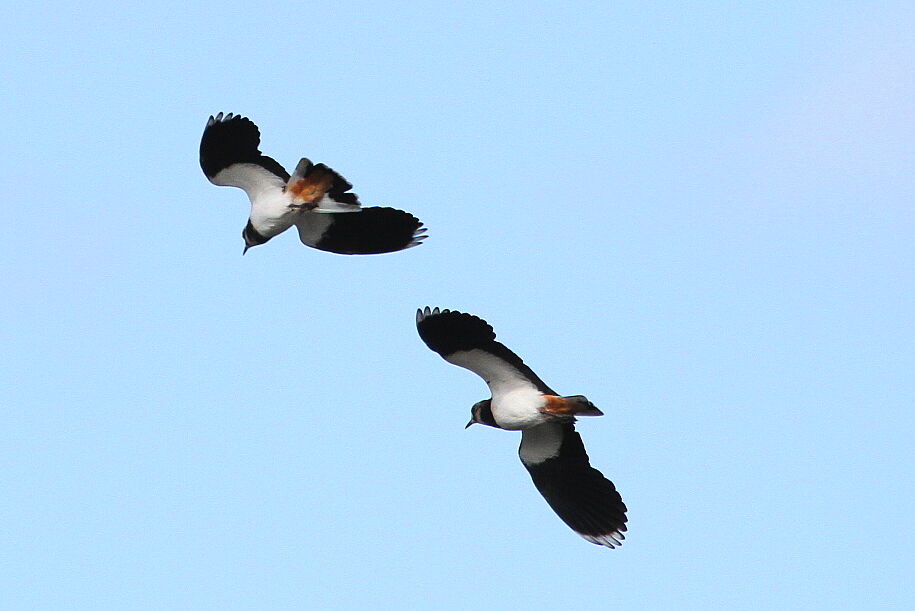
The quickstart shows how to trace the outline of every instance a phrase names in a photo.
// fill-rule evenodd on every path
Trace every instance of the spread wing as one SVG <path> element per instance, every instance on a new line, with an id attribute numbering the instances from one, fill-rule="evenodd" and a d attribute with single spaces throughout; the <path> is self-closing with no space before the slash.
<path id="1" fill-rule="evenodd" d="M 590 542 L 612 548 L 621 545 L 626 529 L 626 507 L 612 482 L 591 466 L 580 436 L 576 431 L 572 422 L 551 422 L 523 430 L 519 454 L 522 462 L 529 472 L 536 487 L 559 517 L 578 534 Z"/>
<path id="2" fill-rule="evenodd" d="M 494 394 L 498 391 L 504 392 L 519 387 L 533 387 L 545 394 L 556 395 L 514 352 L 495 340 L 496 335 L 491 326 L 483 320 L 473 315 L 444 309 L 426 307 L 417 311 L 416 323 L 419 334 L 428 347 L 451 363 L 469 370 L 482 377 Z"/>
<path id="3" fill-rule="evenodd" d="M 232 114 L 224 115 L 220 113 L 209 118 L 201 139 L 200 150 L 200 163 L 205 176 L 214 184 L 221 186 L 232 186 L 242 188 L 252 201 L 257 193 L 270 189 L 282 189 L 290 176 L 280 164 L 270 157 L 261 154 L 259 149 L 260 135 L 257 126 L 247 118 Z"/>
<path id="4" fill-rule="evenodd" d="M 390 208 L 371 207 L 343 214 L 322 214 L 311 212 L 304 213 L 295 220 L 301 241 L 306 245 L 321 250 L 342 254 L 377 254 L 393 252 L 419 245 L 425 237 L 426 230 L 417 218 L 406 212 Z"/>

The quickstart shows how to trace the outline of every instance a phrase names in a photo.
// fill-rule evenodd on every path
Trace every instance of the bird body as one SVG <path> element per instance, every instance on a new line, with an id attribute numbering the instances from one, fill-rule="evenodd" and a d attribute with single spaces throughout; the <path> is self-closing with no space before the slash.
<path id="1" fill-rule="evenodd" d="M 297 210 L 289 206 L 293 203 L 291 195 L 288 191 L 272 189 L 261 189 L 253 195 L 249 194 L 251 205 L 250 222 L 254 229 L 261 235 L 267 238 L 271 238 L 281 233 L 294 225 L 296 217 L 302 214 Z"/>
<path id="2" fill-rule="evenodd" d="M 352 185 L 339 174 L 324 164 L 314 164 L 306 158 L 302 158 L 291 176 L 277 161 L 259 152 L 260 133 L 256 125 L 248 119 L 237 115 L 220 113 L 209 118 L 200 144 L 200 162 L 203 172 L 212 183 L 221 186 L 234 186 L 244 190 L 252 204 L 249 219 L 243 231 L 246 249 L 264 243 L 295 225 L 304 244 L 317 249 L 342 254 L 377 254 L 406 249 L 420 244 L 425 237 L 425 228 L 413 215 L 396 209 L 383 207 L 362 208 L 355 193 L 350 192 Z M 337 218 L 322 219 L 326 214 Z"/>
<path id="3" fill-rule="evenodd" d="M 455 351 L 444 358 L 451 363 L 476 372 L 482 377 L 490 388 L 492 396 L 490 408 L 494 419 L 500 429 L 519 430 L 545 422 L 547 417 L 541 410 L 546 405 L 545 394 L 517 371 L 504 366 L 504 360 L 482 350 Z"/>
<path id="4" fill-rule="evenodd" d="M 535 389 L 524 387 L 517 387 L 500 392 L 494 390 L 491 402 L 491 410 L 495 421 L 499 428 L 507 430 L 521 430 L 542 424 L 548 420 L 549 416 L 543 410 L 547 403 L 544 394 Z"/>
<path id="5" fill-rule="evenodd" d="M 477 403 L 471 408 L 472 417 L 467 426 L 478 423 L 501 429 L 521 431 L 520 458 L 537 488 L 560 518 L 581 536 L 592 543 L 612 548 L 621 544 L 626 528 L 626 507 L 612 483 L 591 466 L 580 437 L 574 426 L 576 416 L 599 416 L 603 413 L 582 395 L 560 396 L 551 389 L 513 352 L 496 340 L 492 327 L 478 317 L 466 313 L 426 308 L 417 311 L 416 321 L 419 334 L 427 346 L 449 362 L 477 373 L 489 386 L 491 398 Z"/>

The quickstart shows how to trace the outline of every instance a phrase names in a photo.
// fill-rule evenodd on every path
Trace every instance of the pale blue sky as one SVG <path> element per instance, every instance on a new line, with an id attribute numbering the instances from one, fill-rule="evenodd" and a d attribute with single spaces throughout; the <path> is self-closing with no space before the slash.
<path id="1" fill-rule="evenodd" d="M 468 609 L 872 609 L 912 607 L 915 284 L 915 10 L 909 2 L 417 3 L 149 3 L 122 6 L 13 3 L 0 20 L 5 224 L 0 265 L 6 289 L 0 308 L 0 490 L 0 606 L 4 608 L 197 609 L 405 608 Z M 607 414 L 579 426 L 594 465 L 615 482 L 629 507 L 630 535 L 619 551 L 592 546 L 567 529 L 536 492 L 516 455 L 516 433 L 464 427 L 472 403 L 489 395 L 480 379 L 439 359 L 415 335 L 414 309 L 425 304 L 480 314 L 551 386 L 566 394 L 584 393 Z M 291 169 L 302 155 L 328 164 L 347 176 L 364 203 L 409 209 L 430 227 L 427 244 L 403 253 L 358 259 L 305 249 L 292 232 L 241 256 L 247 201 L 242 191 L 210 186 L 197 165 L 199 139 L 208 115 L 221 111 L 246 114 L 261 127 L 264 151 Z"/>

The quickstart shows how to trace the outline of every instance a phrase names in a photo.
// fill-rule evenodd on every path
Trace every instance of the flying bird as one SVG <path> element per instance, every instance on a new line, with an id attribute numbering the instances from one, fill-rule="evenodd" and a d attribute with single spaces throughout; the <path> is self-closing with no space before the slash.
<path id="1" fill-rule="evenodd" d="M 305 245 L 321 250 L 342 254 L 377 254 L 397 251 L 419 245 L 426 236 L 424 226 L 413 214 L 387 207 L 361 208 L 357 195 L 351 192 L 352 185 L 339 174 L 322 163 L 314 164 L 306 158 L 302 158 L 291 176 L 277 161 L 260 153 L 260 131 L 252 121 L 239 115 L 220 113 L 209 117 L 200 143 L 200 165 L 209 182 L 221 186 L 232 186 L 244 189 L 251 203 L 251 212 L 243 233 L 245 252 L 253 246 L 262 244 L 294 225 Z"/>
<path id="2" fill-rule="evenodd" d="M 574 426 L 575 416 L 599 416 L 603 414 L 585 396 L 560 396 L 546 385 L 517 355 L 497 340 L 494 330 L 487 322 L 473 315 L 444 309 L 426 307 L 417 311 L 416 322 L 419 335 L 428 347 L 452 364 L 468 369 L 483 378 L 491 392 L 491 398 L 474 404 L 471 409 L 472 417 L 467 426 L 478 423 L 501 429 L 521 431 L 520 458 L 537 488 L 551 507 L 568 526 L 589 542 L 611 548 L 621 545 L 626 529 L 626 507 L 612 482 L 591 466 L 581 439 Z"/>

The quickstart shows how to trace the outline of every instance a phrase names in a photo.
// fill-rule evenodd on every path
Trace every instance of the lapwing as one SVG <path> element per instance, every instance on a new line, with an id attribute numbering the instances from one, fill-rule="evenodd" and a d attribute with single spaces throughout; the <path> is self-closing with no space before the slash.
<path id="1" fill-rule="evenodd" d="M 291 176 L 279 163 L 259 150 L 260 134 L 258 127 L 249 119 L 238 115 L 221 113 L 209 117 L 200 143 L 200 164 L 205 175 L 214 185 L 239 187 L 245 191 L 251 203 L 251 212 L 243 233 L 245 252 L 253 246 L 262 244 L 294 225 L 305 245 L 321 250 L 342 254 L 377 254 L 397 251 L 419 245 L 426 236 L 423 224 L 410 213 L 387 207 L 362 208 L 356 194 L 351 192 L 352 185 L 339 174 L 322 163 L 314 164 L 306 158 L 302 158 Z"/>
<path id="2" fill-rule="evenodd" d="M 626 529 L 626 507 L 612 482 L 591 466 L 581 439 L 574 425 L 577 416 L 599 416 L 603 413 L 584 396 L 560 396 L 543 382 L 517 355 L 497 340 L 494 330 L 487 322 L 473 315 L 444 309 L 426 307 L 417 311 L 416 322 L 419 335 L 428 347 L 452 364 L 468 369 L 483 378 L 491 392 L 491 398 L 472 405 L 472 418 L 466 427 L 478 423 L 501 429 L 521 431 L 520 457 L 536 487 L 559 517 L 578 534 L 591 543 L 612 548 L 621 545 Z"/>

